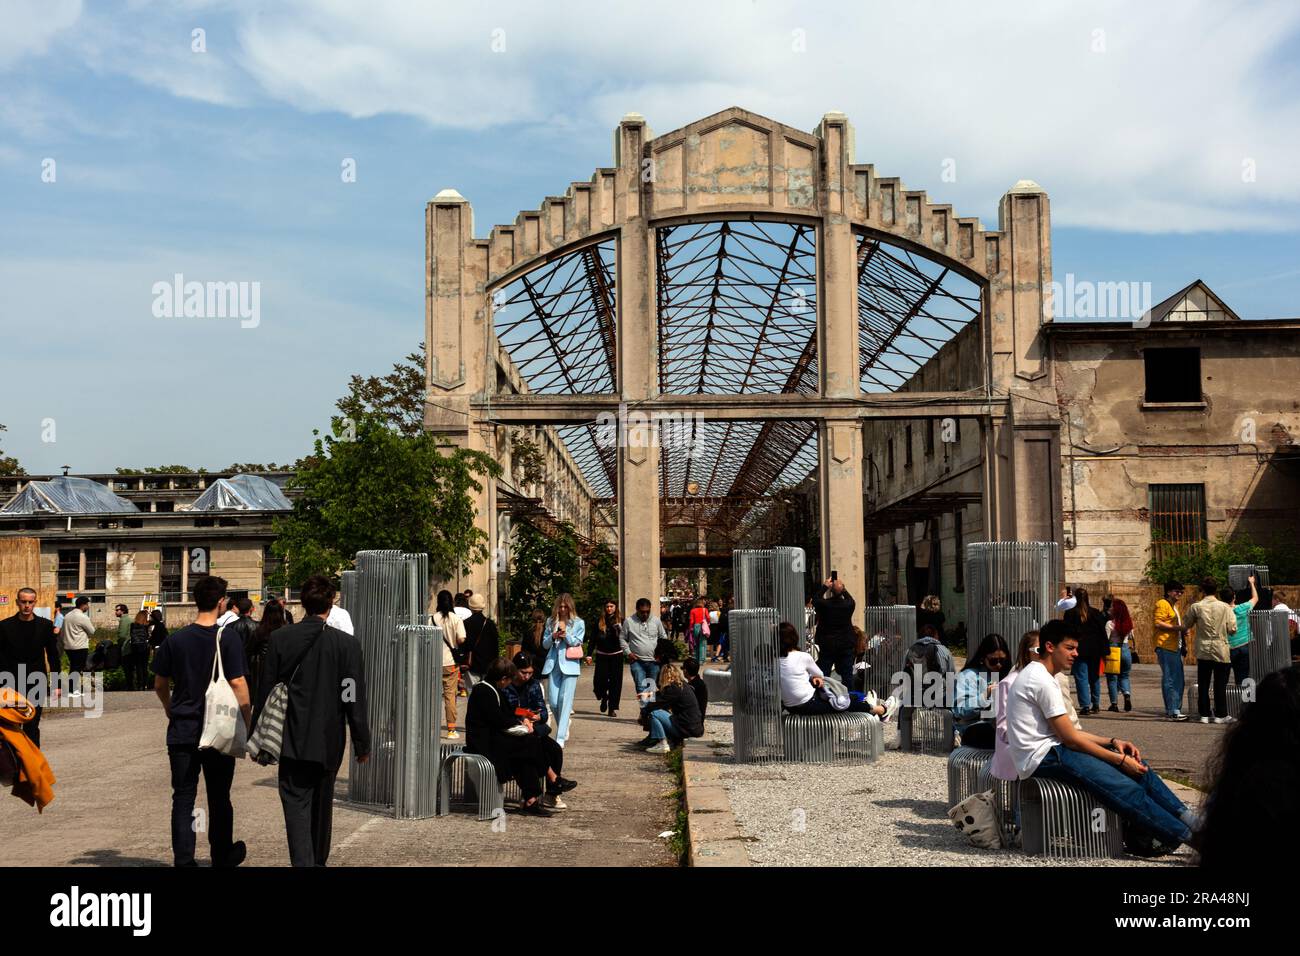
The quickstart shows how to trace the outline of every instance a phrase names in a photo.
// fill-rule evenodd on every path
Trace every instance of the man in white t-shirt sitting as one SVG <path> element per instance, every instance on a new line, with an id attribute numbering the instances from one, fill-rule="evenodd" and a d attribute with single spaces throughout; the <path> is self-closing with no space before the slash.
<path id="1" fill-rule="evenodd" d="M 1115 738 L 1107 738 L 1077 729 L 1071 724 L 1055 675 L 1062 672 L 1069 673 L 1078 653 L 1078 640 L 1063 621 L 1046 622 L 1040 630 L 1039 660 L 1028 663 L 1010 690 L 1007 703 L 1007 741 L 1019 778 L 1040 777 L 1058 780 L 1084 788 L 1128 822 L 1152 833 L 1169 852 L 1191 839 L 1195 816 L 1146 765 L 1134 743 Z"/>

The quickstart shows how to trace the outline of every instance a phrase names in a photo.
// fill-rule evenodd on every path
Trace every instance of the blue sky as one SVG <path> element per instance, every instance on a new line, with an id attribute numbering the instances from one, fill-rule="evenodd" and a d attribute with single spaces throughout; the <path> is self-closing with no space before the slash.
<path id="1" fill-rule="evenodd" d="M 217 468 L 235 461 L 289 461 L 306 451 L 352 372 L 382 372 L 420 340 L 423 322 L 423 203 L 449 185 L 473 201 L 478 235 L 610 163 L 611 131 L 623 113 L 638 110 L 658 133 L 735 104 L 809 131 L 828 110 L 844 110 L 856 126 L 858 158 L 995 229 L 998 197 L 1021 177 L 1042 183 L 1052 199 L 1055 278 L 1150 282 L 1157 300 L 1199 276 L 1244 317 L 1300 316 L 1300 10 L 1294 4 L 1118 3 L 678 4 L 333 2 L 102 2 L 10 0 L 0 12 L 0 323 L 5 345 L 0 397 L 3 447 L 33 473 L 174 462 Z M 261 322 L 155 318 L 151 286 L 180 272 L 189 279 L 260 282 Z M 356 159 L 357 182 L 341 182 L 341 162 Z M 205 30 L 206 53 L 192 50 L 195 28 Z M 55 160 L 55 182 L 42 182 L 44 160 Z M 942 178 L 946 159 L 955 162 L 956 181 Z"/>

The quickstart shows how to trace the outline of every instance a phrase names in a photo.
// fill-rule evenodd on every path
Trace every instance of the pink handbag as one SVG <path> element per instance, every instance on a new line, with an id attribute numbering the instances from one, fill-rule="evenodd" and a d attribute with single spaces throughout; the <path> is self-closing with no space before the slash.
<path id="1" fill-rule="evenodd" d="M 569 646 L 565 648 L 565 658 L 569 660 L 582 660 L 585 655 L 582 646 Z"/>

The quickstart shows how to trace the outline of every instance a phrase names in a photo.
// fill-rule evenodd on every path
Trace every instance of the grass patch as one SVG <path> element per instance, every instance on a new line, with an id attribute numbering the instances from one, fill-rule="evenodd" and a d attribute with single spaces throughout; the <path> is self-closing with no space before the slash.
<path id="1" fill-rule="evenodd" d="M 672 828 L 672 835 L 668 840 L 669 849 L 677 859 L 680 866 L 686 866 L 689 846 L 688 821 L 685 799 L 683 756 L 683 750 L 679 748 L 671 751 L 666 757 L 669 770 L 674 779 L 675 789 L 668 795 L 675 803 L 675 818 Z"/>

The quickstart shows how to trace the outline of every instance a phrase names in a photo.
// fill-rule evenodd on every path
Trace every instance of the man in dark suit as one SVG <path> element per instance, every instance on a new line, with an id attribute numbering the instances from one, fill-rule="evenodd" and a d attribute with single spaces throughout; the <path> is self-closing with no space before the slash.
<path id="1" fill-rule="evenodd" d="M 26 697 L 35 707 L 35 717 L 24 725 L 25 733 L 39 749 L 40 743 L 39 724 L 43 708 L 50 699 L 50 667 L 58 667 L 60 653 L 52 622 L 34 614 L 38 594 L 32 589 L 23 587 L 16 594 L 18 613 L 0 622 L 0 685 L 7 682 Z"/>
<path id="2" fill-rule="evenodd" d="M 329 854 L 332 834 L 333 789 L 346 747 L 346 732 L 350 730 L 353 749 L 360 764 L 368 761 L 371 745 L 367 716 L 366 689 L 361 646 L 355 637 L 325 624 L 336 592 L 327 578 L 315 575 L 303 583 L 300 599 L 306 616 L 302 622 L 280 628 L 272 634 L 260 680 L 255 723 L 276 683 L 285 682 L 290 687 L 279 769 L 279 787 L 292 866 L 325 866 Z"/>

